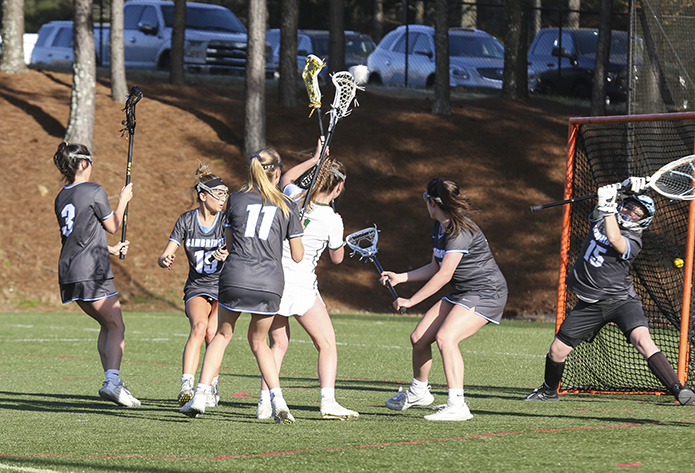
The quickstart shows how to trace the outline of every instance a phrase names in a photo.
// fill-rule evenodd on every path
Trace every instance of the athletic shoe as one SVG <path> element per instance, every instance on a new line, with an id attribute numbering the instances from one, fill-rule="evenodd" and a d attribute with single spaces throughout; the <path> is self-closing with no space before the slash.
<path id="1" fill-rule="evenodd" d="M 99 391 L 99 395 L 104 399 L 126 407 L 139 407 L 142 403 L 130 393 L 122 381 L 115 383 L 111 381 L 105 381 Z"/>
<path id="2" fill-rule="evenodd" d="M 195 418 L 199 415 L 205 413 L 207 395 L 197 390 L 195 394 L 192 399 L 183 406 L 180 410 L 180 412 L 190 417 Z"/>
<path id="3" fill-rule="evenodd" d="M 214 407 L 218 406 L 220 397 L 217 387 L 217 384 L 212 384 L 210 390 L 206 394 L 206 407 Z"/>
<path id="4" fill-rule="evenodd" d="M 392 410 L 402 411 L 413 406 L 429 406 L 434 402 L 434 398 L 430 392 L 431 387 L 429 385 L 426 390 L 421 394 L 413 393 L 410 388 L 406 391 L 403 390 L 401 385 L 397 394 L 385 402 L 386 406 L 387 407 Z"/>
<path id="5" fill-rule="evenodd" d="M 460 406 L 450 405 L 443 405 L 436 413 L 424 416 L 424 419 L 430 421 L 465 421 L 474 418 L 470 411 L 467 404 L 464 404 Z"/>
<path id="6" fill-rule="evenodd" d="M 183 406 L 189 401 L 191 400 L 194 394 L 193 383 L 193 379 L 185 379 L 187 380 L 182 380 L 181 385 L 181 390 L 178 396 L 178 400 L 179 406 Z"/>
<path id="7" fill-rule="evenodd" d="M 275 423 L 290 424 L 294 423 L 295 419 L 290 412 L 288 407 L 283 397 L 273 397 L 271 400 L 272 410 L 272 414 L 274 418 Z"/>
<path id="8" fill-rule="evenodd" d="M 349 420 L 359 418 L 359 413 L 341 406 L 335 399 L 321 399 L 320 410 L 323 419 L 330 419 Z"/>
<path id="9" fill-rule="evenodd" d="M 677 393 L 677 398 L 678 402 L 682 405 L 692 405 L 695 401 L 695 393 L 691 390 L 687 388 L 683 388 Z"/>
<path id="10" fill-rule="evenodd" d="M 256 418 L 260 420 L 264 420 L 269 419 L 273 416 L 273 410 L 271 402 L 259 402 L 257 406 L 256 414 Z"/>
<path id="11" fill-rule="evenodd" d="M 549 389 L 544 385 L 536 389 L 530 394 L 521 400 L 528 401 L 559 401 L 559 396 L 557 391 Z"/>

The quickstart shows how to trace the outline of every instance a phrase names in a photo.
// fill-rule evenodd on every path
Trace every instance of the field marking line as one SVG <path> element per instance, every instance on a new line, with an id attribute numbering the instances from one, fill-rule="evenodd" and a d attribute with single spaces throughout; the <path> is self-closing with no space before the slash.
<path id="1" fill-rule="evenodd" d="M 26 467 L 19 467 L 0 463 L 0 470 L 5 470 L 22 472 L 29 473 L 60 473 L 54 470 L 45 469 L 41 469 Z"/>

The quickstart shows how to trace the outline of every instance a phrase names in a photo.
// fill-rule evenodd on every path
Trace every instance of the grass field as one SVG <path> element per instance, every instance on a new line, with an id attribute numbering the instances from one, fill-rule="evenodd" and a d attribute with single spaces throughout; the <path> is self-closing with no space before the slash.
<path id="1" fill-rule="evenodd" d="M 321 420 L 315 350 L 304 331 L 292 321 L 292 340 L 281 377 L 285 397 L 297 422 L 289 426 L 254 419 L 259 383 L 257 366 L 246 341 L 247 315 L 240 317 L 237 334 L 227 350 L 220 378 L 221 405 L 195 420 L 179 414 L 175 398 L 179 390 L 181 352 L 188 333 L 188 324 L 182 313 L 126 313 L 126 349 L 121 376 L 144 405 L 136 409 L 121 408 L 101 400 L 96 393 L 103 380 L 96 349 L 97 325 L 83 314 L 0 314 L 0 471 L 53 472 L 83 471 L 87 472 L 378 471 L 534 471 L 685 471 L 692 468 L 695 456 L 690 444 L 695 435 L 695 408 L 679 406 L 668 396 L 624 396 L 570 395 L 554 403 L 527 403 L 517 400 L 542 381 L 544 356 L 554 331 L 549 323 L 506 321 L 500 326 L 488 326 L 460 346 L 466 363 L 466 396 L 475 418 L 466 422 L 426 422 L 421 417 L 432 410 L 416 408 L 397 413 L 384 408 L 384 401 L 411 379 L 409 334 L 417 322 L 416 317 L 393 315 L 333 315 L 339 346 L 337 400 L 346 406 L 360 412 L 360 419 L 346 422 Z M 446 387 L 437 349 L 430 381 L 436 404 L 446 402 Z"/>

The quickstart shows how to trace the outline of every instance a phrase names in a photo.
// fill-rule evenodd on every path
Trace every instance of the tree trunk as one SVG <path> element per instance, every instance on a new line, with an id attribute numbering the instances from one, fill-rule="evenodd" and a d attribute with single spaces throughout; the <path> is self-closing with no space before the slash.
<path id="1" fill-rule="evenodd" d="M 280 39 L 279 76 L 279 103 L 286 107 L 297 107 L 299 103 L 298 96 L 299 89 L 298 85 L 297 56 L 297 34 L 299 18 L 299 0 L 283 0 L 281 5 L 282 13 Z"/>
<path id="2" fill-rule="evenodd" d="M 448 9 L 447 0 L 435 0 L 434 13 L 435 41 L 435 71 L 434 98 L 432 106 L 432 114 L 451 115 L 450 95 L 449 72 L 449 51 L 448 28 L 447 13 Z"/>
<path id="3" fill-rule="evenodd" d="M 541 0 L 532 0 L 532 4 L 533 8 L 531 15 L 532 15 L 531 27 L 532 31 L 531 30 L 529 37 L 534 38 L 541 29 L 542 21 L 541 23 L 542 17 L 542 10 L 541 12 L 542 5 Z"/>
<path id="4" fill-rule="evenodd" d="M 111 94 L 112 100 L 116 102 L 125 102 L 128 91 L 124 61 L 124 19 L 123 0 L 112 0 L 111 8 L 110 37 L 110 52 Z"/>
<path id="5" fill-rule="evenodd" d="M 344 22 L 344 0 L 329 0 L 329 46 L 328 73 L 345 70 L 345 45 Z"/>
<path id="6" fill-rule="evenodd" d="M 384 11 L 383 0 L 374 0 L 373 24 L 372 29 L 372 37 L 377 44 L 381 39 L 383 35 L 384 15 Z"/>
<path id="7" fill-rule="evenodd" d="M 567 28 L 580 28 L 580 15 L 579 11 L 581 6 L 581 0 L 568 0 L 568 6 L 570 11 L 568 15 L 568 21 Z"/>
<path id="8" fill-rule="evenodd" d="M 506 4 L 507 22 L 507 30 L 505 36 L 504 68 L 502 94 L 504 98 L 516 99 L 528 97 L 528 72 L 526 38 L 527 34 L 526 21 L 526 12 L 527 0 L 507 0 Z"/>
<path id="9" fill-rule="evenodd" d="M 172 31 L 170 59 L 170 83 L 176 85 L 184 85 L 185 81 L 184 74 L 184 50 L 185 38 L 186 16 L 186 0 L 174 0 L 174 15 Z"/>
<path id="10" fill-rule="evenodd" d="M 71 97 L 69 121 L 65 141 L 83 144 L 93 151 L 93 139 L 95 112 L 96 80 L 96 66 L 95 47 L 93 33 L 92 8 L 93 0 L 74 0 L 74 20 L 73 27 L 74 49 L 73 82 Z"/>
<path id="11" fill-rule="evenodd" d="M 425 10 L 424 1 L 422 0 L 417 0 L 415 3 L 415 16 L 414 23 L 417 24 L 424 24 Z"/>
<path id="12" fill-rule="evenodd" d="M 266 0 L 250 0 L 248 15 L 248 37 L 247 58 L 245 76 L 244 138 L 243 149 L 244 155 L 249 156 L 266 145 L 265 97 L 265 45 L 267 10 Z"/>
<path id="13" fill-rule="evenodd" d="M 606 93 L 606 86 L 607 68 L 609 61 L 611 38 L 611 26 L 612 0 L 601 0 L 599 32 L 595 61 L 595 65 L 592 83 L 591 105 L 590 112 L 592 116 L 601 116 L 606 114 L 606 105 L 605 101 Z"/>
<path id="14" fill-rule="evenodd" d="M 477 27 L 477 5 L 473 5 L 461 3 L 460 27 L 475 28 Z M 477 3 L 477 0 L 476 1 L 473 3 Z"/>
<path id="15" fill-rule="evenodd" d="M 0 63 L 0 71 L 7 73 L 18 73 L 25 72 L 27 69 L 24 59 L 23 41 L 24 31 L 24 0 L 2 0 L 2 25 L 0 32 L 2 39 L 2 57 Z"/>

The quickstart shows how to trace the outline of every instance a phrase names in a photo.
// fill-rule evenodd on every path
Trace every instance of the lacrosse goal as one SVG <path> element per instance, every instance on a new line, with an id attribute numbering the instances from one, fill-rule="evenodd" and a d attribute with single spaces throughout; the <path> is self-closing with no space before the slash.
<path id="1" fill-rule="evenodd" d="M 670 114 L 605 117 L 571 118 L 569 125 L 564 199 L 595 193 L 598 186 L 619 182 L 630 176 L 649 176 L 662 166 L 683 156 L 693 154 L 695 147 L 695 113 L 675 113 Z M 643 248 L 632 266 L 631 275 L 649 321 L 651 334 L 656 344 L 672 363 L 682 383 L 686 382 L 694 361 L 691 344 L 694 331 L 691 314 L 693 307 L 691 293 L 693 269 L 693 248 L 695 244 L 695 201 L 672 201 L 652 192 L 656 205 L 656 217 L 643 235 Z M 607 324 L 593 341 L 581 344 L 569 355 L 560 387 L 561 392 L 649 393 L 665 393 L 664 387 L 648 368 L 646 361 L 628 342 L 615 324 Z M 577 300 L 576 295 L 565 288 L 566 275 L 578 256 L 584 239 L 591 228 L 587 218 L 595 204 L 595 198 L 564 206 L 556 324 L 556 331 Z M 678 268 L 674 261 L 680 258 L 686 262 Z"/>

